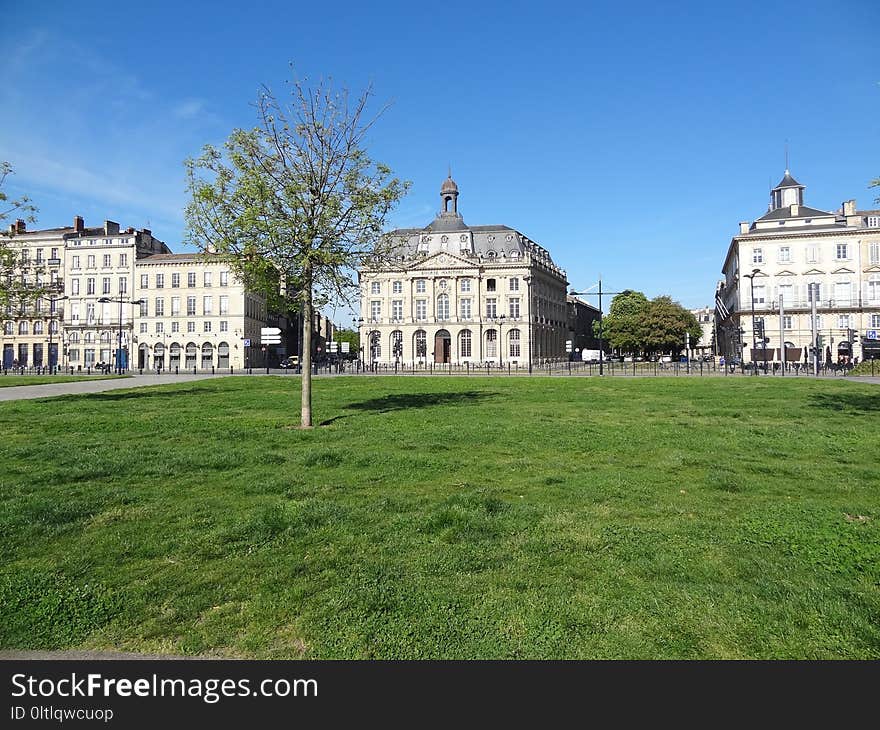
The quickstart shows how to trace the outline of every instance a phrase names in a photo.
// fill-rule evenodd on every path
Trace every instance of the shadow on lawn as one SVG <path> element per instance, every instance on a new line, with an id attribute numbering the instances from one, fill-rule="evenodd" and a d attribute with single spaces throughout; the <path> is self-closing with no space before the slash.
<path id="1" fill-rule="evenodd" d="M 874 412 L 880 412 L 880 392 L 867 394 L 861 393 L 822 393 L 813 395 L 811 399 L 813 405 L 819 407 L 837 411 L 856 411 L 865 413 Z"/>
<path id="2" fill-rule="evenodd" d="M 177 398 L 183 395 L 195 394 L 218 393 L 226 389 L 213 385 L 200 385 L 196 387 L 179 388 L 172 391 L 156 391 L 153 386 L 135 388 L 126 392 L 83 393 L 73 395 L 82 395 L 94 400 L 117 401 L 132 399 L 168 399 Z"/>
<path id="3" fill-rule="evenodd" d="M 448 405 L 471 405 L 499 394 L 495 392 L 477 391 L 465 391 L 467 392 L 439 393 L 397 394 L 349 404 L 343 407 L 346 410 L 368 411 L 378 413 L 387 413 L 397 411 Z M 329 425 L 337 421 L 350 417 L 355 414 L 345 414 L 323 421 L 318 425 L 323 426 Z"/>

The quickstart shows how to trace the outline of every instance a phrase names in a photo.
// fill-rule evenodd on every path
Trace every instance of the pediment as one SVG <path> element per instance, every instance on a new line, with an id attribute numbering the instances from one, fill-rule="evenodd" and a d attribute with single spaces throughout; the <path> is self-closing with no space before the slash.
<path id="1" fill-rule="evenodd" d="M 804 275 L 824 275 L 825 273 L 826 272 L 814 268 L 804 272 Z"/>
<path id="2" fill-rule="evenodd" d="M 842 267 L 840 268 L 835 270 L 830 273 L 834 274 L 851 274 L 855 273 L 854 271 L 846 267 Z"/>
<path id="3" fill-rule="evenodd" d="M 784 270 L 777 273 L 776 276 L 793 276 L 797 275 L 793 272 L 788 270 Z"/>
<path id="4" fill-rule="evenodd" d="M 880 273 L 880 265 L 873 265 L 866 267 L 864 270 L 865 273 Z"/>
<path id="5" fill-rule="evenodd" d="M 477 262 L 458 255 L 447 252 L 438 252 L 413 263 L 409 266 L 409 270 L 464 269 L 462 268 L 473 269 L 479 267 Z"/>

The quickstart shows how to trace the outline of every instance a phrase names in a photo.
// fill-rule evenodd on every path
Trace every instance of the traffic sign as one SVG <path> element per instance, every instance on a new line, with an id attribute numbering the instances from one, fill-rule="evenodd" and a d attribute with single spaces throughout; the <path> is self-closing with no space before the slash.
<path id="1" fill-rule="evenodd" d="M 348 342 L 342 342 L 341 345 L 341 353 L 346 354 L 350 352 L 350 343 Z"/>
<path id="2" fill-rule="evenodd" d="M 334 353 L 338 351 L 338 347 L 339 343 L 335 341 L 330 341 L 332 342 L 328 342 L 328 345 L 329 351 Z"/>
<path id="3" fill-rule="evenodd" d="M 280 336 L 262 336 L 261 339 L 261 343 L 265 345 L 269 344 L 276 345 L 281 343 Z"/>
<path id="4" fill-rule="evenodd" d="M 268 337 L 266 336 L 281 335 L 281 329 L 276 327 L 266 327 L 261 329 L 261 339 Z"/>
<path id="5" fill-rule="evenodd" d="M 566 340 L 566 352 L 571 352 L 572 350 L 572 340 Z"/>
<path id="6" fill-rule="evenodd" d="M 250 347 L 251 345 L 251 339 L 249 338 L 245 338 L 243 341 L 243 346 L 246 347 Z"/>
<path id="7" fill-rule="evenodd" d="M 866 331 L 865 339 L 871 340 L 875 340 L 880 339 L 878 336 L 878 330 L 874 329 Z"/>

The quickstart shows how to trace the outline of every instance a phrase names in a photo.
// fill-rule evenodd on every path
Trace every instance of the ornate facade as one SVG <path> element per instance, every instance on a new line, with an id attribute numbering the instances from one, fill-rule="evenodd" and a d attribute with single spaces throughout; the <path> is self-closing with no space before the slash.
<path id="1" fill-rule="evenodd" d="M 397 229 L 388 234 L 392 253 L 377 264 L 359 269 L 361 316 L 358 327 L 365 363 L 421 365 L 429 363 L 515 365 L 522 368 L 532 363 L 566 358 L 565 341 L 568 329 L 566 273 L 553 262 L 548 251 L 521 233 L 506 226 L 467 226 L 458 210 L 459 189 L 450 176 L 441 186 L 441 211 L 425 229 Z"/>

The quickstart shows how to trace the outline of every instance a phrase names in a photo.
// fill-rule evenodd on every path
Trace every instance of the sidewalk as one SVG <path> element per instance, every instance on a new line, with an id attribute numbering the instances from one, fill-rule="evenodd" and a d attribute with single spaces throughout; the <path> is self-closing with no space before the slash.
<path id="1" fill-rule="evenodd" d="M 6 401 L 43 398 L 66 395 L 95 393 L 113 390 L 134 388 L 199 380 L 209 379 L 222 376 L 208 374 L 200 375 L 140 375 L 127 378 L 104 380 L 89 380 L 50 384 L 18 386 L 0 388 L 0 401 Z"/>

